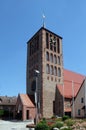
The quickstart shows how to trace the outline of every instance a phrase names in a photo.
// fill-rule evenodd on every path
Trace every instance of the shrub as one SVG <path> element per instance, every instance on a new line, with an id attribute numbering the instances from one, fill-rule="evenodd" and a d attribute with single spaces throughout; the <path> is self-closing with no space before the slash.
<path id="1" fill-rule="evenodd" d="M 45 118 L 43 118 L 41 122 L 42 123 L 46 123 L 47 122 Z"/>
<path id="2" fill-rule="evenodd" d="M 50 127 L 51 130 L 53 130 L 53 128 L 56 128 L 54 127 L 59 128 L 63 127 L 64 123 L 59 121 L 57 122 Z"/>
<path id="3" fill-rule="evenodd" d="M 72 126 L 75 122 L 75 121 L 71 119 L 67 119 L 66 121 L 65 119 L 65 123 L 68 125 L 66 126 Z"/>
<path id="4" fill-rule="evenodd" d="M 66 115 L 62 117 L 63 122 L 64 121 L 70 118 L 69 117 L 69 116 Z"/>
<path id="5" fill-rule="evenodd" d="M 49 130 L 49 127 L 46 122 L 42 120 L 42 121 L 37 124 L 35 130 Z"/>
<path id="6" fill-rule="evenodd" d="M 58 122 L 55 123 L 55 127 L 60 128 L 63 126 L 63 122 L 58 121 Z"/>

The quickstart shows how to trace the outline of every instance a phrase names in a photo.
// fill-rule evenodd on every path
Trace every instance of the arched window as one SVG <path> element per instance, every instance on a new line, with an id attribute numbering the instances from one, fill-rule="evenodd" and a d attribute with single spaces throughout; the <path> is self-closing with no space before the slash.
<path id="1" fill-rule="evenodd" d="M 56 52 L 56 38 L 55 36 L 53 40 L 54 48 L 54 52 Z"/>
<path id="2" fill-rule="evenodd" d="M 58 68 L 58 77 L 61 77 L 61 70 L 62 69 Z"/>
<path id="3" fill-rule="evenodd" d="M 51 34 L 50 35 L 50 50 L 53 50 L 53 38 Z"/>
<path id="4" fill-rule="evenodd" d="M 50 72 L 50 68 L 48 63 L 46 66 L 46 73 L 49 74 Z"/>
<path id="5" fill-rule="evenodd" d="M 53 64 L 53 54 L 50 54 L 50 60 Z"/>
<path id="6" fill-rule="evenodd" d="M 55 54 L 54 57 L 54 63 L 57 64 L 57 59 Z"/>
<path id="7" fill-rule="evenodd" d="M 60 62 L 60 55 L 59 57 L 58 55 L 57 60 L 58 65 L 62 64 Z"/>
<path id="8" fill-rule="evenodd" d="M 57 76 L 57 69 L 58 68 L 54 67 L 54 75 Z"/>
<path id="9" fill-rule="evenodd" d="M 60 53 L 60 41 L 61 40 L 57 39 L 57 52 Z"/>
<path id="10" fill-rule="evenodd" d="M 49 61 L 49 52 L 46 52 L 46 60 Z"/>
<path id="11" fill-rule="evenodd" d="M 50 74 L 53 75 L 53 66 L 50 66 Z"/>

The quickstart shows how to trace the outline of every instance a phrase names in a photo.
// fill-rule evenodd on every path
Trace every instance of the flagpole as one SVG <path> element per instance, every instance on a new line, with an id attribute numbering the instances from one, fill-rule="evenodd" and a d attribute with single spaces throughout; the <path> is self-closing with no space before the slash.
<path id="1" fill-rule="evenodd" d="M 73 106 L 73 110 L 72 115 L 74 119 L 75 116 L 75 111 L 74 98 L 74 82 L 72 80 L 72 100 Z"/>

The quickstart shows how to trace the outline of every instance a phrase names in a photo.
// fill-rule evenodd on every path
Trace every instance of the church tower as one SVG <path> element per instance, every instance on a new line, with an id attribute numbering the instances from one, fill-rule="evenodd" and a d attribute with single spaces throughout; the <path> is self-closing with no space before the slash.
<path id="1" fill-rule="evenodd" d="M 62 37 L 54 33 L 43 27 L 39 29 L 35 34 L 27 43 L 27 68 L 26 83 L 27 89 L 26 87 L 27 94 L 32 95 L 34 95 L 35 87 L 35 80 L 34 71 L 37 70 L 40 72 L 38 76 L 37 86 L 38 92 L 38 96 L 39 100 L 38 100 L 40 104 L 40 112 L 43 117 L 52 117 L 55 113 L 55 93 L 56 85 L 61 84 L 63 84 L 63 59 L 62 42 Z"/>

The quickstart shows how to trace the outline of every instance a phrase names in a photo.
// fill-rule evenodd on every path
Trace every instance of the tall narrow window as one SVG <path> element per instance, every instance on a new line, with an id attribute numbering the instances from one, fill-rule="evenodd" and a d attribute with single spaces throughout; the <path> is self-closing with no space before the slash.
<path id="1" fill-rule="evenodd" d="M 53 50 L 53 39 L 51 34 L 50 37 L 50 50 Z"/>
<path id="2" fill-rule="evenodd" d="M 54 52 L 56 52 L 56 44 L 54 42 Z"/>
<path id="3" fill-rule="evenodd" d="M 53 64 L 53 54 L 50 54 L 50 60 Z"/>
<path id="4" fill-rule="evenodd" d="M 59 57 L 58 55 L 57 60 L 58 65 L 62 64 L 60 62 L 60 55 Z"/>
<path id="5" fill-rule="evenodd" d="M 58 68 L 58 77 L 61 77 L 61 70 L 62 69 Z"/>
<path id="6" fill-rule="evenodd" d="M 56 40 L 55 36 L 53 40 L 54 48 L 54 52 L 56 52 Z"/>
<path id="7" fill-rule="evenodd" d="M 50 66 L 50 74 L 53 75 L 53 66 Z"/>
<path id="8" fill-rule="evenodd" d="M 58 68 L 54 67 L 54 75 L 57 76 L 57 69 Z"/>
<path id="9" fill-rule="evenodd" d="M 49 52 L 46 52 L 46 60 L 49 61 Z"/>
<path id="10" fill-rule="evenodd" d="M 60 43 L 58 38 L 57 41 L 57 52 L 60 53 Z"/>
<path id="11" fill-rule="evenodd" d="M 50 50 L 53 50 L 53 46 L 51 42 L 50 45 Z"/>
<path id="12" fill-rule="evenodd" d="M 54 63 L 57 64 L 57 59 L 55 54 L 54 57 Z"/>
<path id="13" fill-rule="evenodd" d="M 50 68 L 48 63 L 46 66 L 46 73 L 49 74 L 50 72 Z"/>
<path id="14" fill-rule="evenodd" d="M 82 97 L 81 99 L 81 103 L 84 103 L 84 98 Z"/>
<path id="15" fill-rule="evenodd" d="M 81 112 L 79 108 L 78 110 L 78 114 L 79 116 Z"/>
<path id="16" fill-rule="evenodd" d="M 49 49 L 49 44 L 48 37 L 48 33 L 46 33 L 46 48 Z"/>

